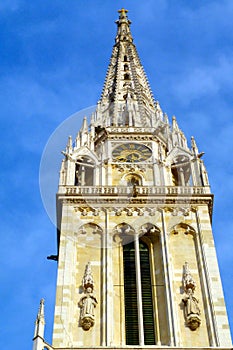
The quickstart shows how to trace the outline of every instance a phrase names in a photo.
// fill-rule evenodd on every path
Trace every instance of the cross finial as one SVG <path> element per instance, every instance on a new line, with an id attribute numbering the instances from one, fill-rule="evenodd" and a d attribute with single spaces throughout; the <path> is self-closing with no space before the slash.
<path id="1" fill-rule="evenodd" d="M 123 17 L 125 17 L 127 12 L 129 11 L 123 8 L 119 10 L 118 9 L 118 13 Z"/>

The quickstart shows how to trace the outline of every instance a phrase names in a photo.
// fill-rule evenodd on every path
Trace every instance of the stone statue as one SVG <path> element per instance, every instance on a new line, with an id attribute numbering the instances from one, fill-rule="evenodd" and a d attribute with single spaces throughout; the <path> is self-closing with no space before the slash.
<path id="1" fill-rule="evenodd" d="M 187 324 L 191 330 L 196 330 L 199 326 L 201 322 L 200 315 L 200 309 L 198 305 L 198 299 L 194 297 L 192 289 L 189 289 L 182 300 L 184 304 L 184 308 L 185 316 Z"/>
<path id="2" fill-rule="evenodd" d="M 80 320 L 81 320 L 81 324 L 84 330 L 88 330 L 93 326 L 95 322 L 95 318 L 94 309 L 98 303 L 92 292 L 93 292 L 92 288 L 90 287 L 89 286 L 85 292 L 85 295 L 81 298 L 78 304 L 81 309 Z"/>
<path id="3" fill-rule="evenodd" d="M 135 114 L 134 105 L 134 101 L 130 93 L 131 92 L 127 92 L 125 108 L 125 124 L 128 124 L 130 126 L 135 126 Z"/>
<path id="4" fill-rule="evenodd" d="M 94 326 L 95 321 L 95 317 L 94 310 L 96 306 L 98 303 L 96 298 L 93 294 L 94 284 L 93 276 L 91 271 L 90 262 L 88 262 L 88 265 L 87 263 L 82 283 L 82 284 L 84 292 L 84 296 L 82 296 L 78 304 L 81 310 L 80 315 L 80 323 L 82 327 L 84 330 L 88 330 L 93 326 Z"/>
<path id="5" fill-rule="evenodd" d="M 201 322 L 200 313 L 200 309 L 198 305 L 198 299 L 194 296 L 194 292 L 196 287 L 196 284 L 190 272 L 187 261 L 185 262 L 183 274 L 183 284 L 185 295 L 182 301 L 184 304 L 184 313 L 187 325 L 191 330 L 195 330 L 199 327 Z"/>

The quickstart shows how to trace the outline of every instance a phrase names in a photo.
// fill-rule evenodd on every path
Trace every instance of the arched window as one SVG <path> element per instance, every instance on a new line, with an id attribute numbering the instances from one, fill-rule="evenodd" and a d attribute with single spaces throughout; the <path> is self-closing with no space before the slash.
<path id="1" fill-rule="evenodd" d="M 125 309 L 126 345 L 155 345 L 155 328 L 153 304 L 151 276 L 150 259 L 149 248 L 145 242 L 140 239 L 139 241 L 135 241 L 123 246 L 124 276 Z M 142 312 L 143 318 L 142 322 L 139 322 L 139 316 Z M 140 338 L 140 332 L 142 333 Z"/>
<path id="2" fill-rule="evenodd" d="M 159 228 L 150 223 L 146 223 L 139 229 L 140 235 L 136 234 L 133 228 L 126 224 L 118 225 L 117 234 L 121 230 L 122 257 L 124 277 L 124 298 L 125 320 L 125 339 L 126 345 L 169 345 L 171 340 L 170 336 L 168 314 L 168 303 L 165 279 L 166 269 L 163 259 L 163 240 Z"/>
<path id="3" fill-rule="evenodd" d="M 75 183 L 75 186 L 93 186 L 94 182 L 94 170 L 95 164 L 93 160 L 91 158 L 83 156 L 84 157 L 79 157 L 76 161 Z"/>
<path id="4" fill-rule="evenodd" d="M 142 294 L 143 319 L 144 333 L 144 345 L 155 345 L 155 329 L 154 325 L 153 306 L 151 282 L 151 275 L 150 262 L 149 249 L 146 243 L 142 241 L 139 241 L 140 261 L 141 278 Z"/>
<path id="5" fill-rule="evenodd" d="M 128 61 L 127 56 L 128 55 L 124 55 L 124 62 L 127 62 Z"/>
<path id="6" fill-rule="evenodd" d="M 140 176 L 136 174 L 130 174 L 125 177 L 125 179 L 128 187 L 129 186 L 141 186 L 142 184 L 142 180 Z"/>
<path id="7" fill-rule="evenodd" d="M 174 161 L 171 167 L 173 185 L 178 186 L 186 186 L 191 184 L 191 170 L 190 163 L 188 157 L 187 157 L 183 155 L 178 155 L 174 160 Z"/>
<path id="8" fill-rule="evenodd" d="M 125 75 L 124 73 L 124 80 L 130 80 L 130 76 L 127 72 Z"/>
<path id="9" fill-rule="evenodd" d="M 124 285 L 125 307 L 125 317 L 126 339 L 126 345 L 138 345 L 139 343 L 138 315 L 137 302 L 136 274 L 135 257 L 135 253 L 134 242 L 132 242 L 123 247 L 124 274 Z"/>

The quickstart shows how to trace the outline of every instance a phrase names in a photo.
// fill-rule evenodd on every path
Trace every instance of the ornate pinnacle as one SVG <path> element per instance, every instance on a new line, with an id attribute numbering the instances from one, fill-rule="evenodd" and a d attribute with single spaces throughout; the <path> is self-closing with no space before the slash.
<path id="1" fill-rule="evenodd" d="M 40 302 L 40 304 L 37 316 L 37 320 L 41 320 L 44 319 L 44 299 L 41 299 Z"/>
<path id="2" fill-rule="evenodd" d="M 91 269 L 90 262 L 88 262 L 88 264 L 86 266 L 84 276 L 82 282 L 83 287 L 85 291 L 89 288 L 91 288 L 93 292 L 94 286 L 94 282 Z"/>
<path id="3" fill-rule="evenodd" d="M 120 14 L 119 18 L 127 18 L 127 16 L 128 10 L 127 10 L 123 8 L 119 10 L 118 11 L 119 15 Z"/>
<path id="4" fill-rule="evenodd" d="M 194 154 L 197 155 L 198 153 L 198 149 L 194 138 L 192 135 L 191 139 L 191 143 L 192 149 Z"/>
<path id="5" fill-rule="evenodd" d="M 175 116 L 173 116 L 172 119 L 172 130 L 175 131 L 175 130 L 178 131 L 179 129 L 177 121 Z"/>
<path id="6" fill-rule="evenodd" d="M 116 41 L 117 43 L 119 39 L 122 40 L 123 38 L 127 38 L 131 43 L 132 41 L 132 37 L 130 31 L 129 26 L 131 23 L 132 22 L 128 19 L 127 14 L 128 10 L 127 10 L 123 8 L 120 10 L 118 10 L 119 15 L 119 19 L 116 22 L 118 26 L 118 36 L 116 37 Z"/>
<path id="7" fill-rule="evenodd" d="M 40 304 L 36 319 L 35 324 L 34 339 L 35 339 L 39 336 L 42 340 L 44 337 L 44 328 L 45 324 L 44 311 L 44 299 L 41 299 L 40 302 Z"/>
<path id="8" fill-rule="evenodd" d="M 185 292 L 188 292 L 190 289 L 193 293 L 196 287 L 196 283 L 192 277 L 191 273 L 190 272 L 189 267 L 187 262 L 185 262 L 183 274 L 183 283 Z"/>
<path id="9" fill-rule="evenodd" d="M 69 135 L 67 144 L 66 149 L 66 153 L 70 154 L 71 153 L 73 149 L 72 144 L 72 136 L 70 136 Z"/>

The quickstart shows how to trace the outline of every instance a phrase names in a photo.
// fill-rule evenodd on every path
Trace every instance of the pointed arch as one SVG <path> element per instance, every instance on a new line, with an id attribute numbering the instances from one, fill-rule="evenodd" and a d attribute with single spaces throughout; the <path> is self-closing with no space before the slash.
<path id="1" fill-rule="evenodd" d="M 137 173 L 127 173 L 129 174 L 125 174 L 122 179 L 125 185 L 130 186 L 142 186 L 143 184 L 143 177 Z"/>
<path id="2" fill-rule="evenodd" d="M 155 237 L 160 235 L 161 233 L 160 229 L 155 225 L 149 222 L 146 222 L 148 223 L 143 224 L 140 229 L 141 238 L 143 238 L 143 237 L 148 239 L 148 238 L 152 240 L 153 243 Z"/>
<path id="3" fill-rule="evenodd" d="M 103 233 L 103 229 L 97 224 L 90 222 L 91 223 L 86 223 L 80 226 L 78 232 L 78 233 L 83 234 L 88 234 L 86 233 L 90 232 L 94 234 L 99 234 Z"/>
<path id="4" fill-rule="evenodd" d="M 75 186 L 93 186 L 94 184 L 94 179 L 95 165 L 96 167 L 95 161 L 89 156 L 85 155 L 81 155 L 76 158 L 75 179 Z"/>
<path id="5" fill-rule="evenodd" d="M 179 233 L 190 234 L 194 236 L 196 233 L 196 232 L 193 227 L 186 223 L 182 222 L 179 223 L 175 225 L 171 228 L 171 234 L 177 234 Z"/>
<path id="6" fill-rule="evenodd" d="M 147 222 L 141 226 L 140 231 L 141 232 L 140 241 L 146 243 L 148 247 L 149 258 L 148 265 L 148 271 L 150 268 L 150 281 L 152 297 L 151 304 L 153 308 L 154 336 L 155 344 L 160 344 L 165 345 L 169 343 L 168 325 L 167 312 L 168 307 L 166 297 L 166 289 L 165 276 L 163 256 L 162 239 L 161 237 L 162 233 L 160 228 L 153 223 Z M 142 274 L 146 274 L 143 270 Z M 148 280 L 147 283 L 148 286 Z"/>
<path id="7" fill-rule="evenodd" d="M 190 184 L 191 178 L 191 162 L 190 164 L 191 159 L 190 154 L 186 152 L 181 152 L 180 150 L 176 149 L 169 155 L 171 166 L 172 180 L 174 185 L 177 186 L 186 186 Z"/>
<path id="8" fill-rule="evenodd" d="M 161 242 L 161 232 L 159 228 L 152 223 L 148 222 L 139 227 L 137 232 L 133 234 L 133 240 L 123 246 L 124 291 L 125 324 L 126 340 L 126 345 L 155 345 L 160 343 L 167 344 L 167 327 L 165 327 L 164 318 L 166 319 L 167 309 L 166 311 L 165 288 L 162 253 Z"/>
<path id="9" fill-rule="evenodd" d="M 185 304 L 182 302 L 180 305 L 180 300 L 184 299 L 185 290 L 182 279 L 183 271 L 183 266 L 186 262 L 190 263 L 192 275 L 196 283 L 197 294 L 201 291 L 203 287 L 202 274 L 203 265 L 202 264 L 202 256 L 199 244 L 199 240 L 197 232 L 193 226 L 186 222 L 180 221 L 175 225 L 171 227 L 170 233 L 168 241 L 169 247 L 169 251 L 172 257 L 171 264 L 171 271 L 180 271 L 180 280 L 173 278 L 173 286 L 174 290 L 179 290 L 180 292 L 174 296 L 175 304 L 180 306 L 176 310 L 178 317 L 179 325 L 183 325 L 184 321 L 185 308 Z M 202 293 L 197 296 L 201 306 L 209 303 L 209 300 L 202 298 Z"/>
<path id="10" fill-rule="evenodd" d="M 77 238 L 77 244 L 80 246 L 84 247 L 88 246 L 89 248 L 93 247 L 91 248 L 97 249 L 95 250 L 101 249 L 102 245 L 103 237 L 103 229 L 98 225 L 92 222 L 88 222 L 80 226 L 76 234 Z"/>
<path id="11" fill-rule="evenodd" d="M 133 227 L 127 223 L 126 222 L 122 222 L 114 227 L 113 230 L 113 241 L 116 243 L 123 245 L 123 246 L 133 241 L 134 239 L 135 233 L 136 233 Z"/>

